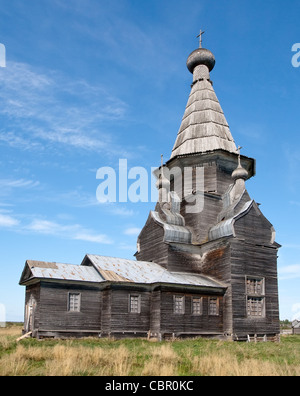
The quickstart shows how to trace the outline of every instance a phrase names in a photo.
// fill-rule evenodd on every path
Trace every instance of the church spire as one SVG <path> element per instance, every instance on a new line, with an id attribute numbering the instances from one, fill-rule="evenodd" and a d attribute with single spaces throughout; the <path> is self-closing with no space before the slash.
<path id="1" fill-rule="evenodd" d="M 192 88 L 175 144 L 172 151 L 171 158 L 182 155 L 208 152 L 220 149 L 233 153 L 235 153 L 237 149 L 231 134 L 228 124 L 213 88 L 210 78 L 210 73 L 213 69 L 215 65 L 215 58 L 212 52 L 206 48 L 202 48 L 202 36 L 204 32 L 201 30 L 199 36 L 198 34 L 200 47 L 192 52 L 187 59 L 187 68 L 193 75 L 193 79 Z"/>

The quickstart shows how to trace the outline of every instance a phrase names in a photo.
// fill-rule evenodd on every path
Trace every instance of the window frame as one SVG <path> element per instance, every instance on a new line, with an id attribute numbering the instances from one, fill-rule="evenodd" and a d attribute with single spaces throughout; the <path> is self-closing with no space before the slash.
<path id="1" fill-rule="evenodd" d="M 71 313 L 80 313 L 81 311 L 81 293 L 79 292 L 68 292 L 68 298 L 67 311 Z M 75 308 L 74 300 L 71 304 L 71 296 L 78 296 L 78 302 L 77 300 L 78 307 L 77 309 L 73 309 Z"/>
<path id="2" fill-rule="evenodd" d="M 141 312 L 141 294 L 134 293 L 130 293 L 129 295 L 128 302 L 128 313 L 133 314 L 140 314 Z M 133 306 L 132 301 L 133 299 L 137 299 L 137 310 L 133 310 Z"/>
<path id="3" fill-rule="evenodd" d="M 264 296 L 265 294 L 265 278 L 263 277 L 247 276 L 245 277 L 246 287 L 246 292 L 247 296 L 254 296 L 252 297 L 259 296 Z M 249 284 L 249 282 L 255 282 L 255 284 L 253 285 Z M 260 283 L 260 291 L 258 291 L 259 287 L 259 284 L 257 283 Z"/>
<path id="4" fill-rule="evenodd" d="M 184 315 L 185 313 L 185 296 L 183 295 L 173 295 L 173 313 L 176 315 Z M 180 298 L 181 299 L 181 303 L 180 301 L 181 308 L 180 311 L 176 308 L 178 308 L 177 300 L 178 302 Z"/>
<path id="5" fill-rule="evenodd" d="M 256 319 L 265 318 L 265 297 L 263 296 L 247 296 L 247 302 L 246 300 L 247 308 L 246 306 L 247 312 L 247 317 L 250 318 Z M 259 308 L 258 303 L 262 304 Z M 253 307 L 249 306 L 249 304 L 253 305 Z M 259 315 L 258 312 L 262 312 Z M 256 312 L 256 314 L 252 313 Z"/>
<path id="6" fill-rule="evenodd" d="M 266 317 L 266 310 L 265 287 L 265 277 L 259 277 L 250 275 L 245 277 L 246 305 L 246 314 L 247 318 L 258 319 L 262 319 Z M 251 282 L 253 283 L 251 286 Z M 261 312 L 261 314 L 257 313 Z"/>
<path id="7" fill-rule="evenodd" d="M 191 301 L 191 314 L 194 316 L 202 316 L 203 314 L 203 297 L 198 297 L 192 296 Z M 194 301 L 195 303 L 198 299 L 199 301 L 199 312 L 196 312 L 194 308 Z"/>
<path id="8" fill-rule="evenodd" d="M 212 296 L 208 298 L 208 315 L 211 316 L 219 316 L 220 312 L 220 301 L 219 297 L 214 297 Z M 216 310 L 216 312 L 212 312 L 211 307 L 211 301 L 216 301 L 216 306 L 215 304 Z"/>

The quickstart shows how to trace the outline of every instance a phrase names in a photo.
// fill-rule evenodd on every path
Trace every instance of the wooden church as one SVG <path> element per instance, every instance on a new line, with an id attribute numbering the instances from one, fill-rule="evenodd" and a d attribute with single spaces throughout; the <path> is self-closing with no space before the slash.
<path id="1" fill-rule="evenodd" d="M 272 225 L 263 215 L 258 204 L 249 196 L 244 183 L 255 174 L 255 160 L 241 154 L 234 141 L 210 79 L 210 74 L 215 64 L 214 54 L 202 47 L 200 40 L 200 47 L 191 53 L 187 61 L 187 67 L 193 75 L 191 91 L 178 134 L 169 160 L 158 169 L 158 179 L 159 199 L 154 210 L 150 213 L 137 241 L 136 260 L 131 260 L 87 254 L 80 265 L 33 261 L 27 260 L 19 284 L 26 286 L 24 332 L 30 332 L 35 337 L 78 337 L 94 335 L 100 337 L 153 337 L 159 339 L 174 337 L 216 337 L 233 340 L 249 340 L 253 338 L 274 339 L 280 334 L 277 275 L 277 256 L 280 245 L 275 242 L 275 231 Z"/>

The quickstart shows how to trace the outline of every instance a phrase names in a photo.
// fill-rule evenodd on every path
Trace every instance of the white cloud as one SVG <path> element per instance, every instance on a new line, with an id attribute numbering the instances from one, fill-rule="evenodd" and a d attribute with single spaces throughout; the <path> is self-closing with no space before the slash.
<path id="1" fill-rule="evenodd" d="M 284 280 L 291 279 L 300 278 L 300 264 L 292 264 L 294 265 L 289 265 L 281 268 L 280 267 L 278 271 L 279 273 L 279 278 L 280 280 Z"/>
<path id="2" fill-rule="evenodd" d="M 133 227 L 131 228 L 127 228 L 124 232 L 125 235 L 131 235 L 138 236 L 141 230 L 140 228 Z"/>
<path id="3" fill-rule="evenodd" d="M 15 218 L 11 216 L 7 215 L 0 214 L 0 227 L 8 227 L 8 228 L 16 226 L 19 224 L 19 221 Z"/>
<path id="4" fill-rule="evenodd" d="M 37 181 L 22 179 L 0 179 L 0 188 L 32 188 L 37 187 L 40 183 Z"/>
<path id="5" fill-rule="evenodd" d="M 102 205 L 106 205 L 111 214 L 118 216 L 130 217 L 135 215 L 137 214 L 134 210 L 126 208 L 125 206 L 121 206 L 118 204 L 109 203 L 107 204 L 100 204 Z"/>
<path id="6" fill-rule="evenodd" d="M 96 151 L 120 151 L 124 150 L 111 141 L 102 125 L 103 121 L 123 119 L 127 109 L 126 104 L 118 98 L 113 96 L 103 86 L 93 86 L 82 80 L 72 80 L 58 72 L 50 71 L 41 72 L 24 63 L 10 62 L 6 68 L 0 71 L 0 114 L 9 118 L 9 130 L 0 129 L 0 141 L 10 146 L 25 149 L 41 149 L 45 142 L 55 144 L 65 145 L 82 149 Z"/>
<path id="7" fill-rule="evenodd" d="M 27 230 L 42 234 L 55 236 L 61 238 L 66 238 L 75 240 L 79 240 L 103 244 L 109 244 L 113 243 L 111 239 L 107 236 L 103 234 L 97 234 L 90 230 L 85 228 L 78 224 L 74 224 L 68 225 L 61 224 L 51 221 L 38 219 L 34 219 L 27 227 L 23 227 Z"/>
<path id="8" fill-rule="evenodd" d="M 110 244 L 112 243 L 111 239 L 107 238 L 109 237 L 103 234 L 94 235 L 86 233 L 80 233 L 76 235 L 75 235 L 73 239 L 85 241 L 102 244 Z"/>
<path id="9" fill-rule="evenodd" d="M 36 188 L 40 185 L 40 182 L 36 180 L 24 179 L 25 178 L 20 178 L 18 179 L 0 179 L 0 196 L 1 198 L 5 198 L 7 200 L 9 196 L 10 202 L 12 202 L 12 198 L 15 197 L 24 197 L 24 195 L 25 191 L 30 190 Z M 3 204 L 0 205 L 3 206 Z"/>

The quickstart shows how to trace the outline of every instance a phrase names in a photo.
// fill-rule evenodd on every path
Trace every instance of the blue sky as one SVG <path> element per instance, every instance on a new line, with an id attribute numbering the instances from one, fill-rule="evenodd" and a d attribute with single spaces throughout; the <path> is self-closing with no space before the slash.
<path id="1" fill-rule="evenodd" d="M 296 1 L 176 0 L 0 0 L 0 42 L 6 46 L 6 68 L 0 68 L 0 304 L 5 304 L 7 320 L 23 320 L 24 289 L 18 283 L 26 258 L 79 264 L 86 253 L 132 258 L 136 247 L 136 238 L 155 203 L 123 203 L 98 204 L 95 193 L 100 181 L 95 178 L 97 169 L 104 166 L 118 168 L 118 159 L 127 158 L 128 168 L 141 166 L 148 170 L 160 164 L 160 154 L 168 159 L 178 131 L 190 90 L 192 78 L 185 65 L 187 57 L 198 45 L 196 37 L 200 29 L 206 30 L 202 44 L 215 54 L 216 65 L 211 74 L 215 90 L 237 145 L 243 146 L 243 154 L 257 159 L 257 175 L 246 184 L 251 197 L 262 204 L 261 209 L 277 230 L 277 242 L 281 244 L 278 263 L 281 319 L 300 316 L 300 241 L 299 237 L 300 211 L 300 130 L 299 121 L 300 69 L 292 66 L 292 45 L 300 42 L 300 3 Z"/>

